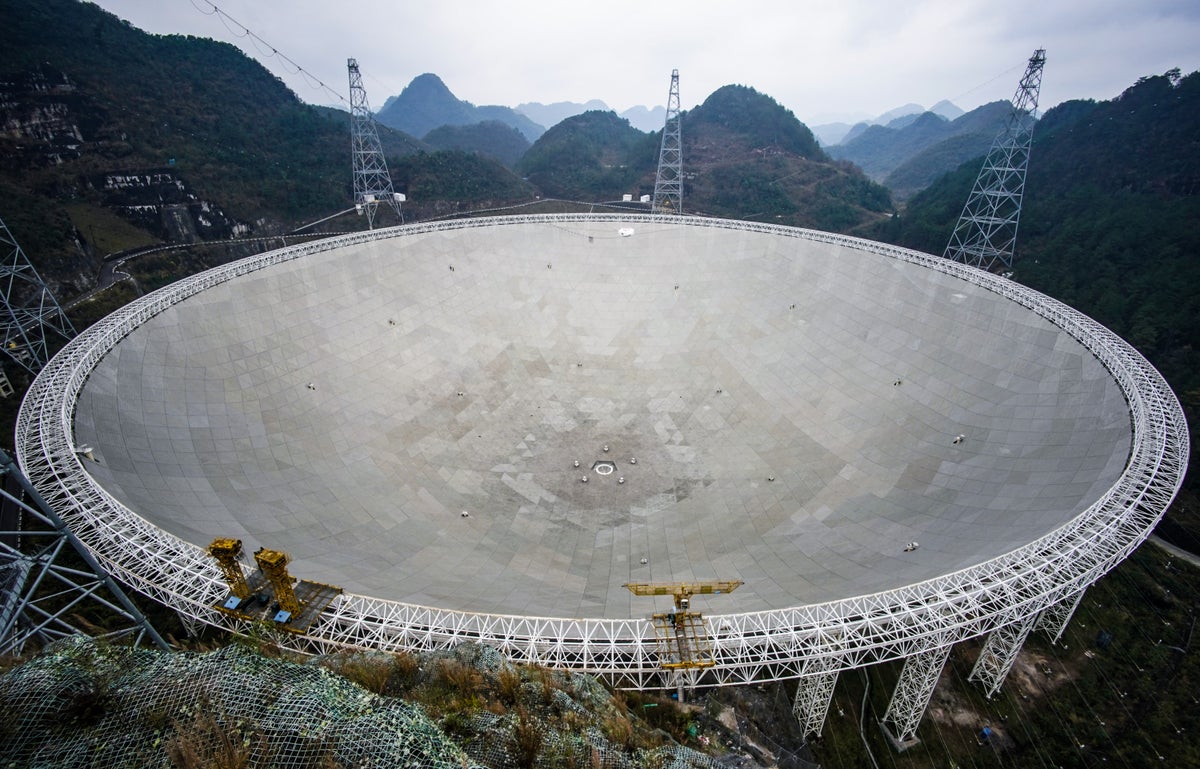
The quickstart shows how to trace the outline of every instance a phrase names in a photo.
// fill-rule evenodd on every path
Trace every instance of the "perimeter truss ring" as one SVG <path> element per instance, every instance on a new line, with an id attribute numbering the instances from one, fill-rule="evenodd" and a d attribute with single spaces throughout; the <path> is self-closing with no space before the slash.
<path id="1" fill-rule="evenodd" d="M 26 394 L 18 418 L 15 452 L 31 482 L 92 552 L 119 580 L 187 617 L 240 631 L 239 622 L 210 608 L 227 593 L 221 574 L 204 550 L 158 528 L 122 504 L 95 482 L 75 452 L 72 424 L 75 403 L 92 369 L 128 333 L 165 309 L 212 286 L 273 265 L 346 246 L 429 232 L 523 224 L 636 223 L 741 230 L 840 246 L 914 264 L 975 284 L 1028 308 L 1073 337 L 1107 367 L 1128 402 L 1133 434 L 1128 462 L 1116 484 L 1077 517 L 1035 541 L 980 564 L 902 588 L 825 603 L 749 613 L 709 615 L 717 665 L 707 671 L 701 683 L 719 685 L 798 677 L 804 660 L 827 659 L 830 670 L 901 658 L 983 634 L 1037 613 L 1087 587 L 1125 558 L 1148 536 L 1180 488 L 1188 461 L 1189 434 L 1180 404 L 1160 374 L 1127 343 L 1083 314 L 1017 283 L 947 259 L 884 244 L 824 232 L 729 220 L 617 214 L 511 216 L 411 225 L 335 237 L 276 250 L 191 276 L 139 299 L 88 328 L 48 363 Z M 515 660 L 592 673 L 629 688 L 656 688 L 669 685 L 657 663 L 653 626 L 645 619 L 567 619 L 471 613 L 345 594 L 292 644 L 301 651 L 320 652 L 347 646 L 392 650 L 435 650 L 470 640 L 490 644 Z"/>

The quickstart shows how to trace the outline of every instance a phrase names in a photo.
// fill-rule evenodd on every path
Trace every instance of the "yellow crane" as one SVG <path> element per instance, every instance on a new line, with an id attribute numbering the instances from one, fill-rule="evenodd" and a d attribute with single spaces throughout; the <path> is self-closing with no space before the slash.
<path id="1" fill-rule="evenodd" d="M 290 556 L 285 552 L 261 548 L 254 553 L 254 559 L 259 569 L 247 576 L 243 568 L 243 544 L 241 540 L 230 538 L 215 538 L 207 551 L 217 562 L 232 594 L 213 606 L 218 610 L 245 620 L 259 621 L 273 620 L 278 628 L 300 634 L 343 592 L 340 587 L 306 580 L 298 580 L 289 573 Z"/>
<path id="2" fill-rule="evenodd" d="M 246 579 L 241 564 L 243 549 L 241 540 L 230 538 L 216 538 L 210 545 L 208 549 L 210 554 L 216 561 L 230 589 L 231 594 L 242 600 L 248 599 L 252 592 Z"/>
<path id="3" fill-rule="evenodd" d="M 637 596 L 673 596 L 675 612 L 654 613 L 651 618 L 654 625 L 660 663 L 665 669 L 684 669 L 710 667 L 716 664 L 711 641 L 703 616 L 699 613 L 691 611 L 691 598 L 695 595 L 715 595 L 731 592 L 744 583 L 739 580 L 718 580 L 714 581 L 653 583 L 627 583 L 623 586 Z"/>
<path id="4" fill-rule="evenodd" d="M 263 574 L 272 587 L 275 600 L 281 610 L 285 611 L 292 615 L 298 614 L 301 609 L 301 604 L 295 593 L 293 586 L 295 578 L 290 575 L 287 569 L 290 558 L 285 552 L 261 548 L 254 553 L 254 557 Z"/>

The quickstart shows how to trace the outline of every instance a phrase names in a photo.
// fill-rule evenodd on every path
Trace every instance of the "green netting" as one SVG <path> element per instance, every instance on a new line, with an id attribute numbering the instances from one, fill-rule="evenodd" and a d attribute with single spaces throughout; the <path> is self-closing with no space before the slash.
<path id="1" fill-rule="evenodd" d="M 235 644 L 209 654 L 180 653 L 164 654 L 100 645 L 84 638 L 64 641 L 0 678 L 0 753 L 15 766 L 71 768 L 112 767 L 229 766 L 295 768 L 349 766 L 460 768 L 471 765 L 467 756 L 418 709 L 398 699 L 374 695 L 323 668 L 272 659 Z"/>
<path id="2" fill-rule="evenodd" d="M 392 768 L 570 769 L 719 769 L 720 763 L 631 718 L 625 706 L 592 677 L 513 665 L 492 648 L 471 644 L 419 658 L 368 652 L 347 653 L 311 659 L 305 664 L 270 657 L 238 643 L 210 653 L 163 653 L 125 648 L 78 638 L 62 641 L 0 677 L 0 768 L 212 767 L 280 769 Z M 404 697 L 376 695 L 338 672 L 381 691 L 396 692 Z"/>

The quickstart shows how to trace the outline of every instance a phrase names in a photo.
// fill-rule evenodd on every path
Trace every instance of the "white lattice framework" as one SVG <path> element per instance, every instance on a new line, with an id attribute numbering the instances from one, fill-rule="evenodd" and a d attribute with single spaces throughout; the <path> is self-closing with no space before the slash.
<path id="1" fill-rule="evenodd" d="M 800 724 L 802 736 L 806 739 L 813 737 L 819 737 L 824 725 L 839 673 L 839 661 L 835 656 L 821 657 L 819 656 L 804 660 L 792 708 L 793 715 Z"/>
<path id="2" fill-rule="evenodd" d="M 1081 590 L 1073 597 L 1069 597 L 1045 609 L 1039 617 L 1034 629 L 1045 632 L 1051 639 L 1051 644 L 1057 644 L 1079 604 L 1081 603 L 1085 590 Z"/>
<path id="3" fill-rule="evenodd" d="M 905 661 L 894 693 L 882 721 L 884 727 L 898 743 L 904 743 L 913 739 L 950 653 L 951 643 L 946 643 L 909 656 Z"/>
<path id="4" fill-rule="evenodd" d="M 1127 465 L 1116 483 L 1078 516 L 1035 541 L 977 565 L 901 588 L 824 603 L 764 611 L 710 616 L 716 664 L 705 671 L 702 684 L 722 685 L 799 677 L 807 660 L 837 658 L 831 668 L 848 669 L 886 660 L 898 660 L 1025 620 L 1072 596 L 1124 560 L 1148 535 L 1178 491 L 1187 464 L 1188 433 L 1182 409 L 1161 375 L 1127 343 L 1083 314 L 1012 281 L 943 258 L 847 236 L 747 222 L 693 218 L 679 226 L 744 230 L 870 252 L 951 275 L 1002 295 L 1057 325 L 1091 351 L 1109 370 L 1128 401 L 1133 436 Z M 173 304 L 217 284 L 283 262 L 360 243 L 459 228 L 588 222 L 662 224 L 654 215 L 559 214 L 419 224 L 340 236 L 269 252 L 192 276 L 141 298 L 90 327 L 50 362 L 29 389 L 19 414 L 16 441 L 19 460 L 34 485 L 106 567 L 126 584 L 175 610 L 211 624 L 240 629 L 239 621 L 210 608 L 227 591 L 218 568 L 203 548 L 161 530 L 121 504 L 92 478 L 75 452 L 71 427 L 75 402 L 92 369 L 130 331 Z M 299 651 L 327 651 L 341 647 L 424 650 L 448 647 L 469 640 L 491 644 L 514 660 L 590 672 L 627 688 L 659 688 L 669 684 L 657 662 L 653 627 L 648 619 L 556 618 L 471 613 L 347 594 L 335 601 L 294 644 Z"/>
<path id="5" fill-rule="evenodd" d="M 667 103 L 666 114 L 651 210 L 655 213 L 682 214 L 682 153 L 679 84 L 679 74 L 677 69 L 672 71 Z"/>
<path id="6" fill-rule="evenodd" d="M 968 677 L 969 681 L 981 683 L 989 700 L 999 690 L 1038 617 L 1031 615 L 1022 618 L 1017 622 L 998 628 L 990 633 L 982 650 Z"/>

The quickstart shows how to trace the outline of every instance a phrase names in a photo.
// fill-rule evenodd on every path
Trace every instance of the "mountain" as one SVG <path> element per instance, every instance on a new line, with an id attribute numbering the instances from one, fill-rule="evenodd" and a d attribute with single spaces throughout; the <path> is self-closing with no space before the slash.
<path id="1" fill-rule="evenodd" d="M 928 111 L 952 121 L 965 114 L 966 112 L 948 100 L 941 100 L 928 110 Z"/>
<path id="2" fill-rule="evenodd" d="M 1200 88 L 1200 72 L 1183 76 L 1176 69 L 1161 76 L 1143 78 L 1112 101 L 1069 101 L 1048 110 L 1035 129 L 1027 177 L 1013 279 L 1070 304 L 1127 339 L 1163 373 L 1181 399 L 1195 436 L 1200 412 L 1200 227 Z M 976 177 L 981 159 L 977 158 L 913 197 L 903 215 L 881 226 L 873 235 L 899 244 L 941 254 Z M 1194 490 L 1198 474 L 1192 471 L 1188 483 Z M 1190 523 L 1200 535 L 1200 519 Z"/>
<path id="3" fill-rule="evenodd" d="M 441 126 L 460 126 L 489 121 L 501 122 L 516 128 L 530 141 L 534 141 L 544 132 L 544 128 L 516 110 L 502 106 L 476 106 L 458 99 L 437 75 L 426 73 L 416 77 L 394 98 L 389 98 L 375 116 L 378 122 L 417 137 L 423 137 L 430 131 Z"/>
<path id="4" fill-rule="evenodd" d="M 548 127 L 556 124 L 568 118 L 589 111 L 611 111 L 603 101 L 593 99 L 585 103 L 562 102 L 546 105 L 535 102 L 519 104 L 516 109 L 534 121 Z M 660 106 L 649 108 L 639 105 L 620 113 L 619 117 L 627 120 L 633 127 L 645 132 L 661 131 L 665 123 L 666 111 L 665 107 Z"/>
<path id="5" fill-rule="evenodd" d="M 629 121 L 632 126 L 646 132 L 662 131 L 666 120 L 666 108 L 662 106 L 656 106 L 650 109 L 645 106 L 639 105 L 619 113 L 621 117 Z"/>
<path id="6" fill-rule="evenodd" d="M 348 208 L 352 197 L 349 118 L 345 111 L 303 104 L 279 79 L 232 45 L 194 37 L 149 35 L 94 5 L 73 0 L 41 0 L 36 3 L 4 3 L 0 35 L 0 124 L 0 215 L 56 295 L 64 302 L 93 287 L 104 255 L 163 242 L 182 243 L 284 232 Z M 458 202 L 479 206 L 530 199 L 531 190 L 497 161 L 485 161 L 464 152 L 431 153 L 417 181 L 399 173 L 395 159 L 430 148 L 409 136 L 381 126 L 379 133 L 397 189 L 418 196 L 426 189 L 451 190 Z M 430 186 L 425 167 L 436 167 L 450 182 Z M 340 228 L 363 226 L 348 217 L 325 225 Z M 407 207 L 415 212 L 430 201 L 416 199 Z M 473 182 L 449 184 L 470 176 Z"/>
<path id="7" fill-rule="evenodd" d="M 966 159 L 985 153 L 1007 118 L 1011 108 L 1006 100 L 981 106 L 951 121 L 931 111 L 899 118 L 886 125 L 867 126 L 855 136 L 827 150 L 833 157 L 855 163 L 873 179 L 885 183 L 900 199 L 907 198 L 941 174 L 951 170 Z"/>
<path id="8" fill-rule="evenodd" d="M 770 98 L 746 86 L 732 85 L 716 90 L 701 105 L 682 115 L 684 211 L 846 231 L 886 215 L 893 207 L 886 190 L 849 165 L 836 163 L 819 148 L 811 132 L 789 111 Z M 642 133 L 612 112 L 589 112 L 568 119 L 547 131 L 529 150 L 516 168 L 547 194 L 575 200 L 618 200 L 624 193 L 635 197 L 653 192 L 660 135 Z"/>
<path id="9" fill-rule="evenodd" d="M 643 191 L 637 188 L 648 170 L 654 171 L 658 144 L 656 138 L 632 127 L 629 122 L 610 111 L 590 111 L 566 119 L 549 129 L 526 153 L 517 165 L 517 170 L 548 196 L 576 200 L 619 200 L 623 194 Z"/>
<path id="10" fill-rule="evenodd" d="M 491 156 L 511 168 L 525 153 L 531 144 L 516 128 L 498 121 L 485 121 L 467 125 L 444 125 L 434 129 L 425 135 L 425 143 L 434 149 L 455 150 Z"/>
<path id="11" fill-rule="evenodd" d="M 836 122 L 817 125 L 809 127 L 822 147 L 827 147 L 838 144 L 844 139 L 854 125 L 844 122 Z"/>
<path id="12" fill-rule="evenodd" d="M 881 125 L 898 129 L 911 124 L 921 114 L 929 112 L 951 121 L 963 115 L 964 111 L 959 108 L 948 100 L 941 100 L 927 111 L 916 103 L 907 104 L 884 113 L 873 119 L 852 124 L 844 122 L 826 123 L 810 127 L 823 147 L 829 147 L 851 141 L 873 125 Z"/>
<path id="13" fill-rule="evenodd" d="M 515 109 L 536 123 L 548 128 L 554 126 L 568 118 L 589 111 L 611 111 L 603 101 L 592 99 L 585 103 L 567 102 L 557 102 L 550 104 L 544 104 L 536 102 L 519 103 Z"/>

